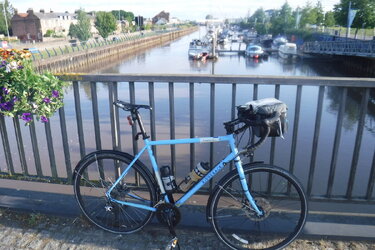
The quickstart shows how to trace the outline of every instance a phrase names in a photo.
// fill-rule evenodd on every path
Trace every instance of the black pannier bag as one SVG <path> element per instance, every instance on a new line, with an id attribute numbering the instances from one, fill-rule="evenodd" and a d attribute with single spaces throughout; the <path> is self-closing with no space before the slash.
<path id="1" fill-rule="evenodd" d="M 270 125 L 270 132 L 269 137 L 280 137 L 284 138 L 283 136 L 287 131 L 287 105 L 279 100 L 274 98 L 266 98 L 258 100 L 254 101 L 251 101 L 243 105 L 237 107 L 238 111 L 238 119 L 245 122 L 248 120 L 254 120 L 252 121 L 261 120 L 267 118 L 272 118 L 277 110 L 281 115 L 277 121 Z M 254 134 L 258 137 L 260 137 L 266 133 L 266 129 L 261 126 L 253 126 L 252 129 Z"/>

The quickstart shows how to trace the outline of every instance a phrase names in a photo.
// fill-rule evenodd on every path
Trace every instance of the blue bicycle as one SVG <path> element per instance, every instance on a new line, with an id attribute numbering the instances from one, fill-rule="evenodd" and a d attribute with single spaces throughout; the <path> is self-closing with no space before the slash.
<path id="1" fill-rule="evenodd" d="M 275 98 L 257 100 L 238 107 L 238 118 L 223 124 L 227 132 L 225 136 L 168 140 L 151 141 L 146 132 L 138 109 L 151 109 L 150 106 L 132 104 L 120 101 L 114 103 L 117 107 L 130 112 L 129 121 L 133 126 L 138 126 L 140 130 L 136 137 L 142 136 L 145 145 L 135 156 L 122 152 L 111 150 L 100 150 L 86 156 L 77 165 L 74 172 L 74 186 L 75 196 L 84 215 L 93 223 L 101 228 L 114 233 L 133 233 L 143 228 L 156 215 L 157 219 L 168 226 L 173 237 L 168 247 L 173 248 L 179 246 L 174 228 L 180 220 L 179 208 L 204 185 L 224 168 L 233 165 L 233 169 L 218 181 L 209 197 L 206 209 L 207 220 L 211 223 L 216 234 L 231 249 L 280 249 L 291 243 L 301 232 L 307 216 L 307 200 L 301 184 L 292 174 L 281 168 L 258 162 L 242 164 L 241 157 L 249 156 L 270 136 L 282 137 L 287 128 L 286 113 L 286 105 Z M 201 162 L 180 185 L 176 184 L 170 169 L 165 167 L 159 168 L 152 150 L 153 146 L 162 145 L 197 143 L 214 143 L 217 142 L 227 142 L 231 151 L 216 166 L 210 167 Z M 259 138 L 254 144 L 251 139 L 244 148 L 238 149 L 236 144 L 247 130 L 254 134 Z M 140 156 L 147 150 L 152 166 L 153 173 L 139 160 Z M 173 193 L 185 193 L 175 202 Z"/>

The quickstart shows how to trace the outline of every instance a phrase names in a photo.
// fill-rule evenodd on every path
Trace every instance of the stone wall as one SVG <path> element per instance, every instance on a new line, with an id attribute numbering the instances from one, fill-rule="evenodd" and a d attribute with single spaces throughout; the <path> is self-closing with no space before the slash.
<path id="1" fill-rule="evenodd" d="M 197 30 L 197 27 L 185 29 L 162 34 L 156 36 L 146 37 L 130 41 L 108 45 L 98 48 L 90 48 L 65 55 L 58 56 L 34 61 L 34 64 L 37 70 L 41 72 L 47 70 L 54 73 L 77 72 L 74 70 L 84 67 L 92 67 L 96 64 L 100 65 L 106 62 L 113 61 L 114 58 L 118 58 L 133 54 L 140 51 L 167 43 L 185 35 L 193 32 Z"/>

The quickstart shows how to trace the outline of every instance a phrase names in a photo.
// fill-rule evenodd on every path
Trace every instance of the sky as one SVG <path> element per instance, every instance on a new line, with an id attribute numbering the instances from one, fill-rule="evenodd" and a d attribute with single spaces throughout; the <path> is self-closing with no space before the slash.
<path id="1" fill-rule="evenodd" d="M 132 12 L 136 15 L 140 15 L 146 18 L 152 18 L 161 11 L 169 12 L 171 17 L 176 17 L 182 20 L 200 20 L 205 19 L 206 15 L 210 14 L 217 18 L 234 18 L 245 17 L 252 14 L 255 10 L 261 7 L 265 10 L 270 9 L 279 9 L 285 2 L 285 0 L 195 0 L 109 0 L 105 1 L 91 0 L 9 0 L 12 6 L 17 9 L 19 13 L 25 13 L 30 8 L 37 12 L 42 8 L 46 11 L 63 12 L 68 11 L 72 13 L 77 9 L 82 8 L 86 11 L 100 11 L 123 10 Z M 332 10 L 334 4 L 340 3 L 340 0 L 320 0 L 325 11 Z M 292 8 L 303 7 L 308 0 L 288 0 L 288 3 Z M 311 3 L 315 4 L 317 0 L 310 0 Z"/>

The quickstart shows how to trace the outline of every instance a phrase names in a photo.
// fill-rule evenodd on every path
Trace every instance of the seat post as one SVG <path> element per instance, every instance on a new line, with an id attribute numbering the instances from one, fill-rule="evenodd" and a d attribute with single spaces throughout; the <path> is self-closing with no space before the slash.
<path id="1" fill-rule="evenodd" d="M 138 125 L 140 128 L 143 139 L 143 140 L 149 138 L 149 137 L 146 132 L 142 121 L 140 113 L 139 114 L 138 110 L 135 110 L 134 112 Z"/>

